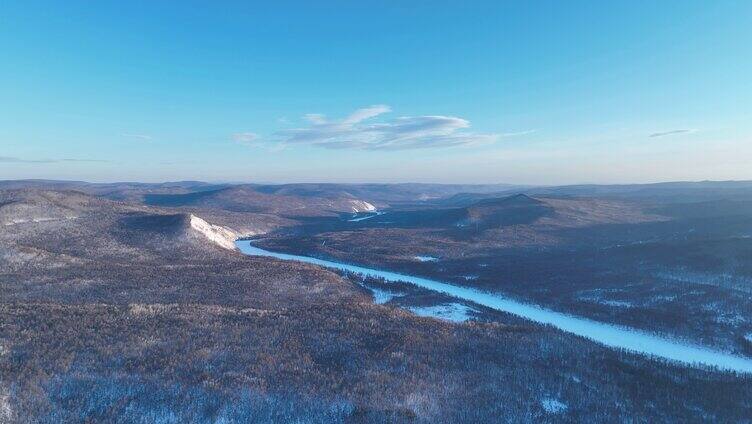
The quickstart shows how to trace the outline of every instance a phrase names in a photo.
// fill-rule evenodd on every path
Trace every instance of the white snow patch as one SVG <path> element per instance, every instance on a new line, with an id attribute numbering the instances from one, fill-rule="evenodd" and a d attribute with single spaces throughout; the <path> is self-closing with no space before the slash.
<path id="1" fill-rule="evenodd" d="M 420 262 L 438 262 L 439 260 L 438 258 L 430 256 L 417 255 L 412 258 Z"/>
<path id="2" fill-rule="evenodd" d="M 744 324 L 746 321 L 745 317 L 737 313 L 726 313 L 715 317 L 715 321 L 719 323 L 731 324 L 735 325 Z"/>
<path id="3" fill-rule="evenodd" d="M 745 335 L 745 339 L 751 343 L 752 343 L 752 333 L 750 333 Z"/>
<path id="4" fill-rule="evenodd" d="M 682 269 L 656 273 L 658 277 L 669 280 L 694 284 L 707 285 L 712 285 L 721 287 L 730 288 L 749 293 L 752 282 L 752 278 L 734 274 L 729 272 L 717 273 L 708 273 L 694 272 Z"/>
<path id="5" fill-rule="evenodd" d="M 374 303 L 379 304 L 383 304 L 388 303 L 392 298 L 399 297 L 403 295 L 403 293 L 397 293 L 385 290 L 375 289 L 377 288 L 367 287 L 372 292 L 373 300 L 374 298 Z"/>
<path id="6" fill-rule="evenodd" d="M 0 423 L 7 423 L 12 422 L 14 417 L 13 410 L 10 404 L 10 396 L 7 389 L 0 386 Z"/>
<path id="7" fill-rule="evenodd" d="M 649 301 L 652 303 L 663 303 L 672 302 L 676 300 L 678 296 L 674 295 L 655 295 L 657 296 L 652 296 Z"/>
<path id="8" fill-rule="evenodd" d="M 702 309 L 706 311 L 714 314 L 714 321 L 718 323 L 732 324 L 735 325 L 744 324 L 746 321 L 745 317 L 735 312 L 729 312 L 727 306 L 722 302 L 711 302 L 702 305 Z"/>
<path id="9" fill-rule="evenodd" d="M 605 299 L 601 297 L 601 293 L 605 290 L 597 289 L 595 290 L 590 290 L 590 294 L 577 296 L 580 301 L 581 301 L 599 304 L 607 306 L 622 308 L 631 308 L 636 306 L 632 303 L 627 301 Z"/>
<path id="10" fill-rule="evenodd" d="M 634 306 L 631 302 L 612 300 L 600 300 L 599 304 L 600 303 L 609 306 L 628 308 L 632 308 Z"/>
<path id="11" fill-rule="evenodd" d="M 22 219 L 14 219 L 12 220 L 3 224 L 6 226 L 10 226 L 20 224 L 27 222 L 28 222 L 28 220 Z"/>
<path id="12" fill-rule="evenodd" d="M 557 399 L 551 398 L 545 398 L 541 400 L 541 405 L 546 412 L 550 414 L 557 414 L 566 411 L 569 407 L 564 403 Z"/>
<path id="13" fill-rule="evenodd" d="M 235 242 L 237 235 L 232 231 L 224 227 L 211 224 L 196 216 L 191 214 L 190 219 L 190 224 L 192 228 L 203 235 L 208 239 L 223 248 L 231 250 L 236 250 Z"/>
<path id="14" fill-rule="evenodd" d="M 43 217 L 39 218 L 34 218 L 32 221 L 36 223 L 41 222 L 57 220 L 57 218 L 46 217 Z"/>
<path id="15" fill-rule="evenodd" d="M 471 318 L 470 313 L 479 311 L 459 303 L 451 303 L 425 307 L 409 307 L 408 309 L 419 316 L 428 317 L 432 317 L 453 322 L 463 322 L 468 320 Z"/>
<path id="16" fill-rule="evenodd" d="M 351 200 L 350 202 L 354 213 L 363 212 L 371 212 L 376 211 L 376 207 L 368 202 L 361 200 Z"/>
<path id="17" fill-rule="evenodd" d="M 5 226 L 9 226 L 28 223 L 36 223 L 53 221 L 72 220 L 78 218 L 77 216 L 67 216 L 63 218 L 45 217 L 41 217 L 29 219 L 12 219 L 11 221 L 3 223 Z"/>
<path id="18" fill-rule="evenodd" d="M 477 280 L 480 277 L 477 275 L 463 275 L 462 278 L 467 281 Z"/>

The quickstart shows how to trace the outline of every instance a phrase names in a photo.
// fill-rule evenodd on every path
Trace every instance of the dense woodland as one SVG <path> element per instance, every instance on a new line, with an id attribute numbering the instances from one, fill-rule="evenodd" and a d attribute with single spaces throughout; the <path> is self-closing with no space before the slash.
<path id="1" fill-rule="evenodd" d="M 752 307 L 752 217 L 746 201 L 702 202 L 679 205 L 617 199 L 577 200 L 541 197 L 512 210 L 512 218 L 526 211 L 536 218 L 527 223 L 508 221 L 505 225 L 495 218 L 493 227 L 445 225 L 461 215 L 457 206 L 446 209 L 441 206 L 416 210 L 389 212 L 361 223 L 344 220 L 311 220 L 301 229 L 289 228 L 264 237 L 257 243 L 270 249 L 318 256 L 424 276 L 501 293 L 557 310 L 642 329 L 668 337 L 752 356 Z M 419 255 L 434 257 L 439 260 L 422 262 L 415 259 Z M 425 209 L 428 219 L 422 222 L 418 217 Z M 449 216 L 446 221 L 436 221 L 436 216 Z M 504 215 L 509 211 L 496 209 L 496 213 Z M 390 225 L 395 214 L 398 225 Z M 473 208 L 490 204 L 482 201 Z"/>
<path id="2" fill-rule="evenodd" d="M 405 306 L 428 305 L 451 300 L 407 286 L 337 274 L 308 265 L 247 256 L 221 248 L 186 225 L 182 209 L 152 207 L 70 192 L 0 191 L 0 374 L 0 422 L 467 422 L 746 422 L 752 414 L 752 377 L 699 368 L 689 368 L 599 346 L 587 340 L 503 314 L 480 309 L 472 321 L 454 323 L 413 315 Z M 419 272 L 465 273 L 462 259 L 411 264 Z M 369 287 L 395 290 L 405 294 L 382 305 L 373 303 Z M 560 251 L 550 251 L 544 259 L 561 266 L 573 260 Z M 292 244 L 288 234 L 266 240 L 306 249 L 307 237 Z M 308 236 L 317 242 L 322 237 L 338 249 L 333 236 Z M 383 263 L 407 267 L 407 260 Z M 376 240 L 369 248 L 377 249 L 384 240 Z M 531 274 L 531 282 L 546 274 Z M 443 257 L 438 251 L 419 252 Z M 464 283 L 484 284 L 482 278 Z"/>

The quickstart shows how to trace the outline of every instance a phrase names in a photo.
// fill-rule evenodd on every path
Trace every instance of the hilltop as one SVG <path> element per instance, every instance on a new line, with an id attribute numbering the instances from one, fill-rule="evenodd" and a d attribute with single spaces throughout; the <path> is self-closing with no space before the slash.
<path id="1" fill-rule="evenodd" d="M 196 192 L 184 194 L 150 194 L 144 196 L 144 203 L 155 206 L 186 207 L 186 206 L 212 208 L 241 212 L 270 213 L 288 217 L 303 216 L 317 216 L 375 210 L 375 206 L 362 199 L 358 199 L 347 193 L 340 192 L 326 193 L 318 196 L 294 194 L 283 194 L 267 193 L 255 186 L 242 185 L 208 191 Z"/>

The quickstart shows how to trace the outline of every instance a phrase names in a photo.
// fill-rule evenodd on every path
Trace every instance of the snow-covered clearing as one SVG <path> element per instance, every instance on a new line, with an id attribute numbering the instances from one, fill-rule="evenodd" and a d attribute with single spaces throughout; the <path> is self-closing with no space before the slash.
<path id="1" fill-rule="evenodd" d="M 550 414 L 557 414 L 563 412 L 567 410 L 568 406 L 557 399 L 551 398 L 546 398 L 541 400 L 541 405 L 546 412 Z"/>
<path id="2" fill-rule="evenodd" d="M 371 291 L 374 299 L 374 303 L 379 304 L 384 304 L 389 302 L 393 298 L 402 296 L 405 294 L 385 290 L 381 290 L 376 288 L 366 287 Z"/>
<path id="3" fill-rule="evenodd" d="M 417 255 L 412 258 L 420 262 L 438 262 L 439 260 L 438 258 L 431 256 L 419 255 Z"/>
<path id="4" fill-rule="evenodd" d="M 478 312 L 478 311 L 465 305 L 458 303 L 448 303 L 450 304 L 445 304 L 423 307 L 409 307 L 408 309 L 417 315 L 427 317 L 432 317 L 453 322 L 464 322 L 472 318 L 472 312 Z"/>
<path id="5" fill-rule="evenodd" d="M 29 223 L 35 223 L 57 221 L 70 220 L 77 219 L 77 216 L 70 216 L 62 218 L 45 217 L 41 217 L 30 219 L 14 219 L 9 222 L 4 223 L 5 226 L 9 226 L 22 224 Z"/>

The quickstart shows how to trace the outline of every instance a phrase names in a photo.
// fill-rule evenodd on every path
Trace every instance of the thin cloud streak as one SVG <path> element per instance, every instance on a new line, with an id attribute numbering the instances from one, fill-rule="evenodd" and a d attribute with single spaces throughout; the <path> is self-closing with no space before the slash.
<path id="1" fill-rule="evenodd" d="M 678 134 L 687 133 L 691 133 L 697 131 L 694 129 L 676 129 L 678 130 L 674 130 L 662 132 L 658 132 L 650 134 L 649 137 L 652 138 L 660 137 Z"/>
<path id="2" fill-rule="evenodd" d="M 310 145 L 332 149 L 389 150 L 400 150 L 464 146 L 494 142 L 501 136 L 497 134 L 480 134 L 467 131 L 471 122 L 458 117 L 438 115 L 432 115 L 409 117 L 400 117 L 380 122 L 366 122 L 392 111 L 388 105 L 375 105 L 357 110 L 341 120 L 329 120 L 323 114 L 309 114 L 302 117 L 311 124 L 306 127 L 278 131 L 275 135 L 276 141 L 288 145 Z"/>
<path id="3" fill-rule="evenodd" d="M 14 157 L 0 156 L 0 163 L 54 163 L 54 160 L 38 159 L 37 160 L 25 159 Z"/>
<path id="4" fill-rule="evenodd" d="M 149 135 L 143 134 L 121 134 L 121 136 L 125 137 L 139 140 L 144 141 L 152 141 L 153 137 Z"/>
<path id="5" fill-rule="evenodd" d="M 107 163 L 112 161 L 100 159 L 81 159 L 71 158 L 67 158 L 65 159 L 60 159 L 59 162 L 72 162 L 93 163 Z"/>
<path id="6" fill-rule="evenodd" d="M 512 137 L 527 135 L 537 132 L 536 128 L 531 130 L 527 130 L 514 132 L 504 133 L 499 134 L 499 137 L 505 138 Z"/>
<path id="7" fill-rule="evenodd" d="M 0 163 L 20 163 L 35 164 L 58 163 L 70 162 L 75 163 L 104 163 L 111 162 L 107 160 L 95 159 L 80 159 L 76 158 L 54 159 L 25 159 L 16 157 L 0 156 Z"/>
<path id="8" fill-rule="evenodd" d="M 242 132 L 240 133 L 236 133 L 232 135 L 232 139 L 237 143 L 244 144 L 250 144 L 258 140 L 260 138 L 257 134 L 250 132 Z"/>

